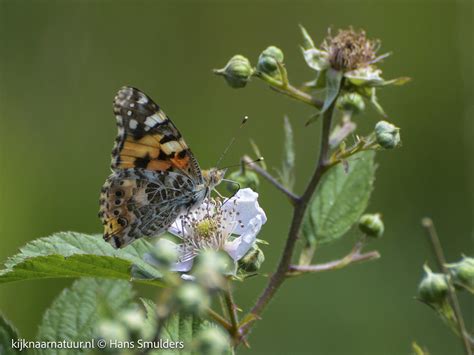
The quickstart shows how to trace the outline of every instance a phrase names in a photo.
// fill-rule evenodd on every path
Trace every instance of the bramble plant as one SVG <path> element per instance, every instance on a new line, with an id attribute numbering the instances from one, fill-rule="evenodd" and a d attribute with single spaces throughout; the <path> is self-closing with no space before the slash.
<path id="1" fill-rule="evenodd" d="M 273 90 L 312 107 L 315 113 L 304 123 L 309 126 L 321 120 L 320 146 L 313 158 L 314 170 L 301 194 L 295 191 L 295 142 L 289 117 L 284 118 L 284 154 L 278 176 L 273 176 L 263 162 L 259 163 L 248 155 L 243 155 L 241 168 L 228 176 L 241 186 L 237 192 L 233 183 L 227 186 L 235 195 L 228 200 L 218 196 L 204 201 L 202 205 L 177 219 L 166 235 L 153 242 L 141 239 L 122 249 L 116 250 L 99 236 L 70 232 L 60 233 L 28 243 L 18 254 L 8 259 L 0 275 L 0 283 L 47 278 L 80 278 L 60 295 L 45 313 L 37 335 L 37 342 L 57 341 L 86 342 L 93 340 L 87 347 L 115 354 L 163 354 L 167 349 L 204 354 L 232 354 L 241 345 L 248 346 L 251 342 L 250 332 L 256 323 L 264 320 L 263 312 L 287 278 L 344 268 L 354 264 L 380 258 L 378 251 L 363 251 L 373 240 L 383 235 L 384 229 L 381 213 L 366 213 L 375 177 L 375 151 L 394 149 L 401 144 L 400 129 L 390 122 L 376 95 L 378 90 L 387 86 L 405 84 L 408 78 L 384 80 L 378 66 L 389 54 L 377 55 L 380 43 L 367 38 L 365 32 L 348 29 L 328 36 L 318 48 L 305 29 L 301 27 L 303 38 L 302 51 L 305 62 L 314 72 L 314 77 L 299 88 L 290 82 L 282 50 L 274 46 L 268 47 L 259 55 L 255 66 L 243 55 L 234 55 L 223 68 L 213 71 L 234 88 L 245 88 L 253 78 L 261 80 Z M 257 192 L 261 177 L 286 196 L 294 210 L 278 265 L 269 275 L 267 283 L 251 310 L 241 310 L 233 295 L 235 282 L 245 282 L 246 278 L 258 274 L 265 259 L 264 250 L 271 247 L 257 237 L 267 220 L 265 212 L 259 204 Z M 316 250 L 344 237 L 355 225 L 358 229 L 358 238 L 350 251 L 339 259 L 320 264 L 312 264 Z M 370 103 L 382 117 L 370 133 L 357 132 L 356 117 L 362 115 Z M 20 338 L 16 330 L 8 321 L 0 317 L 0 353 L 13 354 L 10 339 Z M 161 289 L 155 301 L 142 298 L 137 303 L 131 283 L 152 285 Z M 118 350 L 113 341 L 119 341 L 128 348 Z M 252 143 L 257 158 L 261 155 L 256 144 Z M 472 291 L 472 269 L 467 287 Z M 463 282 L 464 273 L 457 272 L 458 279 Z M 39 350 L 43 353 L 58 353 L 50 350 Z M 453 264 L 450 269 L 462 270 Z M 216 302 L 222 309 L 216 311 Z"/>

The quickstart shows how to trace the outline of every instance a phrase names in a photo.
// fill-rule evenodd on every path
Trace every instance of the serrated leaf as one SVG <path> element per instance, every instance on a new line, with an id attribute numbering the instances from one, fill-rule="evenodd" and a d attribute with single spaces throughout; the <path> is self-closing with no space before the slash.
<path id="1" fill-rule="evenodd" d="M 139 298 L 142 303 L 145 309 L 146 315 L 146 320 L 144 326 L 144 335 L 145 339 L 152 339 L 155 332 L 155 330 L 158 324 L 158 316 L 156 310 L 156 306 L 154 302 L 152 300 L 144 298 Z"/>
<path id="2" fill-rule="evenodd" d="M 21 248 L 20 252 L 6 261 L 4 270 L 0 271 L 0 284 L 10 282 L 31 279 L 70 277 L 83 277 L 87 276 L 130 280 L 132 266 L 140 270 L 142 275 L 148 275 L 149 279 L 136 280 L 144 283 L 161 284 L 153 279 L 161 278 L 161 274 L 153 267 L 143 260 L 143 255 L 151 251 L 151 244 L 143 240 L 138 241 L 126 248 L 117 250 L 103 241 L 101 237 L 71 232 L 61 232 L 49 237 L 38 239 Z"/>
<path id="3" fill-rule="evenodd" d="M 216 327 L 217 325 L 209 321 L 202 318 L 181 312 L 177 313 L 173 313 L 166 321 L 161 331 L 160 338 L 164 340 L 169 340 L 174 342 L 183 341 L 184 343 L 184 348 L 179 351 L 175 349 L 164 349 L 153 351 L 151 355 L 201 355 L 193 351 L 193 342 L 200 332 L 211 327 Z M 221 355 L 228 355 L 232 354 L 230 347 L 229 350 Z"/>
<path id="4" fill-rule="evenodd" d="M 19 337 L 18 333 L 14 326 L 5 318 L 0 313 L 0 354 L 5 355 L 16 355 L 20 353 L 18 350 L 12 349 L 11 345 L 12 340 L 17 340 Z"/>
<path id="5" fill-rule="evenodd" d="M 193 353 L 189 350 L 192 349 L 192 342 L 196 335 L 200 331 L 212 325 L 210 322 L 199 317 L 179 312 L 181 313 L 175 313 L 170 317 L 168 318 L 163 326 L 161 334 L 161 339 L 165 340 L 167 339 L 174 342 L 183 341 L 184 343 L 184 349 L 178 352 L 181 355 L 189 355 Z M 172 355 L 177 353 L 178 351 L 169 349 L 170 350 L 162 349 L 164 350 L 155 351 L 154 354 L 165 355 Z"/>
<path id="6" fill-rule="evenodd" d="M 293 132 L 291 124 L 287 116 L 284 116 L 284 131 L 285 135 L 284 140 L 284 151 L 281 171 L 280 178 L 282 183 L 287 189 L 292 190 L 294 183 L 294 174 L 295 160 L 294 143 Z"/>
<path id="7" fill-rule="evenodd" d="M 358 220 L 367 207 L 375 177 L 375 169 L 374 158 L 375 154 L 372 150 L 356 154 L 356 155 L 348 159 L 349 169 L 346 173 L 341 163 L 334 167 L 326 173 L 316 193 L 316 196 L 311 205 L 309 211 L 317 242 L 317 244 L 323 244 L 336 240 L 345 234 Z"/>
<path id="8" fill-rule="evenodd" d="M 100 320 L 101 308 L 105 305 L 110 314 L 116 314 L 122 310 L 128 308 L 132 304 L 133 292 L 130 283 L 125 281 L 93 279 L 88 278 L 75 281 L 71 287 L 62 291 L 62 292 L 54 301 L 51 306 L 45 313 L 38 332 L 37 340 L 42 341 L 88 341 L 97 337 L 96 328 L 99 320 Z M 65 350 L 53 349 L 39 351 L 39 353 L 47 355 L 66 354 Z M 84 354 L 83 350 L 67 350 L 67 355 Z"/>

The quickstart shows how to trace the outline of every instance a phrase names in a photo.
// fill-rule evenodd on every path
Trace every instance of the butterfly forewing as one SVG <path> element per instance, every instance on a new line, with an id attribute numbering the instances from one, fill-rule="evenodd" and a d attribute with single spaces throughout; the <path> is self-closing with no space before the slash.
<path id="1" fill-rule="evenodd" d="M 129 87 L 123 87 L 117 94 L 114 100 L 113 108 L 118 127 L 118 135 L 115 146 L 112 152 L 112 169 L 139 168 L 156 171 L 178 171 L 202 182 L 202 175 L 198 164 L 179 131 L 169 118 L 152 99 L 137 89 Z"/>

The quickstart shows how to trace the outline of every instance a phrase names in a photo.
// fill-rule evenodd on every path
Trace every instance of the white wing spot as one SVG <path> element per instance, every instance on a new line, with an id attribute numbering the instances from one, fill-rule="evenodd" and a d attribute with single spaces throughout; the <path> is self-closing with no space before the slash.
<path id="1" fill-rule="evenodd" d="M 117 121 L 120 125 L 124 123 L 123 122 L 122 116 L 118 115 L 116 115 L 116 119 Z"/>
<path id="2" fill-rule="evenodd" d="M 182 146 L 176 141 L 170 141 L 166 143 L 162 145 L 161 144 L 161 149 L 162 149 L 164 153 L 168 154 L 168 155 L 174 152 L 179 152 L 182 150 Z"/>
<path id="3" fill-rule="evenodd" d="M 132 128 L 132 130 L 137 128 L 138 124 L 138 121 L 134 120 L 136 119 L 131 119 L 129 122 L 129 126 L 131 130 Z"/>
<path id="4" fill-rule="evenodd" d="M 143 105 L 148 103 L 148 99 L 144 96 L 140 96 L 140 98 L 136 101 L 140 104 L 144 104 Z"/>
<path id="5" fill-rule="evenodd" d="M 131 116 L 132 115 L 132 111 L 129 110 L 127 113 L 128 116 Z"/>
<path id="6" fill-rule="evenodd" d="M 130 103 L 130 108 L 134 108 L 135 107 L 135 103 Z"/>

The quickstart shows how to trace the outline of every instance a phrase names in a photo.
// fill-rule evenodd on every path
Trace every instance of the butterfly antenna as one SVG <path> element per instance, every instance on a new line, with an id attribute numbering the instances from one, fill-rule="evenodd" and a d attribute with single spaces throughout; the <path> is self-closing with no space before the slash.
<path id="1" fill-rule="evenodd" d="M 256 163 L 263 161 L 264 161 L 264 157 L 260 157 L 256 159 L 251 161 L 241 161 L 241 163 L 223 167 L 222 169 L 226 169 L 238 167 L 250 165 Z M 223 179 L 223 181 L 230 181 L 232 180 Z"/>
<path id="2" fill-rule="evenodd" d="M 215 166 L 218 167 L 227 153 L 234 143 L 237 137 L 237 134 L 235 134 L 230 141 L 227 146 L 224 150 L 217 162 Z M 248 120 L 248 116 L 244 116 L 243 120 L 242 120 L 237 133 L 241 131 L 240 130 L 245 124 Z"/>

